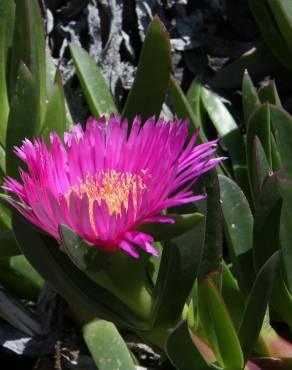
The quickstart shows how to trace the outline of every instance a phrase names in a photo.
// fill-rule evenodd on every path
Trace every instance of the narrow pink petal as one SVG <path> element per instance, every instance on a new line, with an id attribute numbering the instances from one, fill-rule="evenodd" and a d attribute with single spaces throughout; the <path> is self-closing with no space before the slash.
<path id="1" fill-rule="evenodd" d="M 119 245 L 120 249 L 121 249 L 129 254 L 133 257 L 137 259 L 138 257 L 139 259 L 139 255 L 135 248 L 128 242 L 123 240 L 119 242 Z"/>

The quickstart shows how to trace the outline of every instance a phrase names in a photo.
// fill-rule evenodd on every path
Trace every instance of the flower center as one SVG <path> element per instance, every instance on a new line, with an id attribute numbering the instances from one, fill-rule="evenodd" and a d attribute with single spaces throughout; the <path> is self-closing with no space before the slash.
<path id="1" fill-rule="evenodd" d="M 77 183 L 69 188 L 65 195 L 69 203 L 71 193 L 76 193 L 81 199 L 85 193 L 89 201 L 89 213 L 91 225 L 95 229 L 93 214 L 93 210 L 94 202 L 97 201 L 99 206 L 103 200 L 107 205 L 110 215 L 114 214 L 121 216 L 123 206 L 128 211 L 130 195 L 132 198 L 134 207 L 137 206 L 137 196 L 147 189 L 143 178 L 146 172 L 142 170 L 140 175 L 127 172 L 121 172 L 113 170 L 102 170 L 93 175 L 88 173 L 84 179 L 78 179 Z"/>

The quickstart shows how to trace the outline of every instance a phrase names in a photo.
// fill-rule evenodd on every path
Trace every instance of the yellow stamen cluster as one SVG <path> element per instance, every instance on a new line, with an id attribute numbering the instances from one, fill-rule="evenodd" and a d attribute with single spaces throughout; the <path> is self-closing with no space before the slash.
<path id="1" fill-rule="evenodd" d="M 122 211 L 122 205 L 127 211 L 129 204 L 129 198 L 131 193 L 134 207 L 136 207 L 138 194 L 146 190 L 146 186 L 144 183 L 142 176 L 136 174 L 132 174 L 128 172 L 120 172 L 113 170 L 103 170 L 93 175 L 88 173 L 84 179 L 78 179 L 78 182 L 69 189 L 65 195 L 69 203 L 70 196 L 73 192 L 81 198 L 86 194 L 89 201 L 89 213 L 91 225 L 95 229 L 93 217 L 93 210 L 94 202 L 97 201 L 99 206 L 103 200 L 107 205 L 110 216 L 114 213 L 117 215 L 121 215 Z M 143 170 L 141 174 L 146 173 Z"/>

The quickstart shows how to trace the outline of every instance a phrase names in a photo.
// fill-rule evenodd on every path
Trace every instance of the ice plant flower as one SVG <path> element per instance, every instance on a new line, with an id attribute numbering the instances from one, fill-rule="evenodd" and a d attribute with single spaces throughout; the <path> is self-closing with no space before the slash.
<path id="1" fill-rule="evenodd" d="M 156 255 L 157 251 L 151 244 L 153 238 L 149 235 L 137 230 L 138 225 L 149 222 L 175 222 L 161 213 L 166 208 L 184 204 L 202 199 L 203 195 L 194 195 L 190 189 L 199 176 L 215 166 L 223 158 L 213 158 L 216 151 L 216 140 L 195 146 L 198 130 L 193 136 L 187 145 L 188 121 L 167 122 L 160 118 L 156 123 L 155 118 L 149 118 L 143 126 L 139 117 L 135 118 L 129 135 L 127 121 L 112 115 L 107 121 L 104 117 L 97 121 L 93 118 L 88 119 L 85 130 L 78 124 L 64 134 L 64 142 L 54 132 L 50 137 L 50 144 L 48 148 L 43 139 L 36 139 L 32 142 L 25 139 L 20 148 L 15 148 L 15 153 L 27 166 L 27 172 L 19 168 L 22 184 L 12 178 L 6 178 L 3 188 L 15 195 L 19 200 L 9 199 L 13 206 L 30 221 L 60 241 L 59 225 L 65 224 L 75 231 L 81 237 L 96 246 L 114 251 L 120 249 L 138 259 L 137 246 L 151 254 Z"/>

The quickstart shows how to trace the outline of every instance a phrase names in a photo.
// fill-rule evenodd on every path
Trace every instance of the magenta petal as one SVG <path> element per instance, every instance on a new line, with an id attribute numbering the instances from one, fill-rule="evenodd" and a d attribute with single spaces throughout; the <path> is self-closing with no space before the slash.
<path id="1" fill-rule="evenodd" d="M 98 120 L 92 117 L 88 119 L 85 131 L 79 123 L 64 134 L 64 142 L 54 133 L 50 133 L 51 144 L 47 147 L 43 139 L 28 140 L 24 139 L 20 148 L 15 148 L 15 154 L 27 165 L 27 170 L 19 169 L 21 182 L 7 177 L 2 188 L 15 196 L 19 203 L 9 200 L 14 207 L 33 223 L 60 240 L 59 229 L 60 224 L 66 224 L 83 238 L 93 244 L 113 251 L 121 249 L 135 258 L 139 257 L 136 247 L 141 248 L 150 254 L 157 255 L 157 251 L 151 244 L 153 240 L 151 236 L 137 231 L 140 225 L 148 222 L 175 223 L 172 218 L 163 215 L 163 209 L 201 200 L 205 195 L 195 195 L 191 190 L 193 185 L 202 174 L 214 167 L 225 158 L 214 158 L 216 150 L 217 140 L 199 145 L 195 145 L 198 135 L 197 130 L 186 146 L 188 131 L 188 121 L 177 120 L 173 122 L 167 122 L 161 118 L 157 121 L 152 116 L 143 124 L 139 116 L 135 118 L 129 133 L 127 121 L 119 116 L 111 115 L 109 119 L 102 117 Z"/>
<path id="2" fill-rule="evenodd" d="M 135 258 L 139 258 L 139 255 L 135 248 L 128 242 L 123 240 L 119 242 L 119 247 L 124 251 L 131 255 L 131 256 Z"/>

